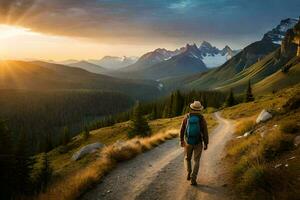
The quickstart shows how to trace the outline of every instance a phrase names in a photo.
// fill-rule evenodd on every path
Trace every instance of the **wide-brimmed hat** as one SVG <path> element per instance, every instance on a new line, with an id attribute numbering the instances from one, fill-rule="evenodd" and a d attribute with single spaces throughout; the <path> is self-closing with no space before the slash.
<path id="1" fill-rule="evenodd" d="M 190 108 L 195 111 L 199 111 L 203 110 L 203 106 L 202 106 L 200 101 L 194 101 L 194 102 L 190 104 Z"/>

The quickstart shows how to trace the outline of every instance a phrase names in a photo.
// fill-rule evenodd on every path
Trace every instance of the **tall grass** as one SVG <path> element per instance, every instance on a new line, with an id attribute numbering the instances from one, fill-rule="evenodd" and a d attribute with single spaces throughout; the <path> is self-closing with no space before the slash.
<path id="1" fill-rule="evenodd" d="M 235 130 L 235 135 L 242 135 L 247 132 L 253 130 L 255 125 L 255 118 L 251 117 L 252 118 L 247 118 L 241 119 L 236 123 Z"/>
<path id="2" fill-rule="evenodd" d="M 267 135 L 262 139 L 259 134 L 254 132 L 253 134 L 247 137 L 237 140 L 232 141 L 230 145 L 228 145 L 227 152 L 227 156 L 233 161 L 231 167 L 231 172 L 233 183 L 236 187 L 237 191 L 241 194 L 253 195 L 260 194 L 261 196 L 266 195 L 267 197 L 271 193 L 276 192 L 273 181 L 274 181 L 274 175 L 270 168 L 274 168 L 274 166 L 269 164 L 271 162 L 280 155 L 293 147 L 292 142 L 293 137 L 291 134 L 287 134 L 277 129 L 270 129 Z M 241 130 L 245 131 L 250 125 L 247 124 L 244 126 L 241 125 Z M 249 199 L 256 198 L 253 196 L 248 196 Z M 282 181 L 279 179 L 275 181 Z M 250 122 L 245 122 L 250 124 Z"/>
<path id="3" fill-rule="evenodd" d="M 100 152 L 101 157 L 85 168 L 80 170 L 73 174 L 53 184 L 45 193 L 41 194 L 36 198 L 39 200 L 48 200 L 52 199 L 71 200 L 75 199 L 81 196 L 81 195 L 95 184 L 99 182 L 103 176 L 116 166 L 117 163 L 130 159 L 141 153 L 150 149 L 169 139 L 174 138 L 178 136 L 178 130 L 169 130 L 165 132 L 159 133 L 147 138 L 135 138 L 121 143 L 117 143 L 104 147 Z"/>

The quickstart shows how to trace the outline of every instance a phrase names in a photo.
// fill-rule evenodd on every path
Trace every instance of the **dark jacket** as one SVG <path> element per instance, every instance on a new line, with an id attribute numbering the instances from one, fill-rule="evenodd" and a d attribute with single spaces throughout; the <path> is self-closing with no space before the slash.
<path id="1" fill-rule="evenodd" d="M 194 114 L 194 113 L 191 115 L 196 115 L 200 117 L 200 129 L 202 130 L 200 130 L 202 134 L 200 135 L 202 135 L 201 142 L 202 142 L 206 145 L 208 145 L 209 141 L 208 134 L 207 124 L 205 119 L 204 118 L 201 114 Z M 187 124 L 187 120 L 190 114 L 188 114 L 188 116 L 187 114 L 183 120 L 181 127 L 180 134 L 180 139 L 182 143 L 184 140 L 186 129 Z"/>

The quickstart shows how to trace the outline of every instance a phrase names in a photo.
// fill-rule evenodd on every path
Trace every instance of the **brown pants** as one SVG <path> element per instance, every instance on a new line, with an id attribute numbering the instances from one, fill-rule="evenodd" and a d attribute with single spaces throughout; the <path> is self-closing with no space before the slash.
<path id="1" fill-rule="evenodd" d="M 202 143 L 196 145 L 192 145 L 186 144 L 185 149 L 185 162 L 186 168 L 188 173 L 191 174 L 191 178 L 192 180 L 196 180 L 199 169 L 201 155 L 203 147 Z M 193 155 L 193 157 L 194 163 L 193 168 L 192 170 L 191 164 L 192 166 L 191 161 Z"/>

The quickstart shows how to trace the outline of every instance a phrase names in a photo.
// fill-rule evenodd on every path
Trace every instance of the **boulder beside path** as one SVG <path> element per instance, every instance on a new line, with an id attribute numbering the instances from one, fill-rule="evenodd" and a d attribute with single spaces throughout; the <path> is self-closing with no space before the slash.
<path id="1" fill-rule="evenodd" d="M 98 149 L 102 148 L 104 145 L 100 143 L 96 142 L 98 143 L 93 143 L 85 146 L 83 147 L 72 155 L 72 160 L 76 161 L 77 160 L 78 160 L 84 156 L 84 155 L 95 152 Z"/>
<path id="2" fill-rule="evenodd" d="M 264 108 L 259 115 L 256 120 L 256 123 L 264 122 L 271 118 L 272 118 L 272 113 L 271 115 L 268 111 L 267 112 Z"/>

